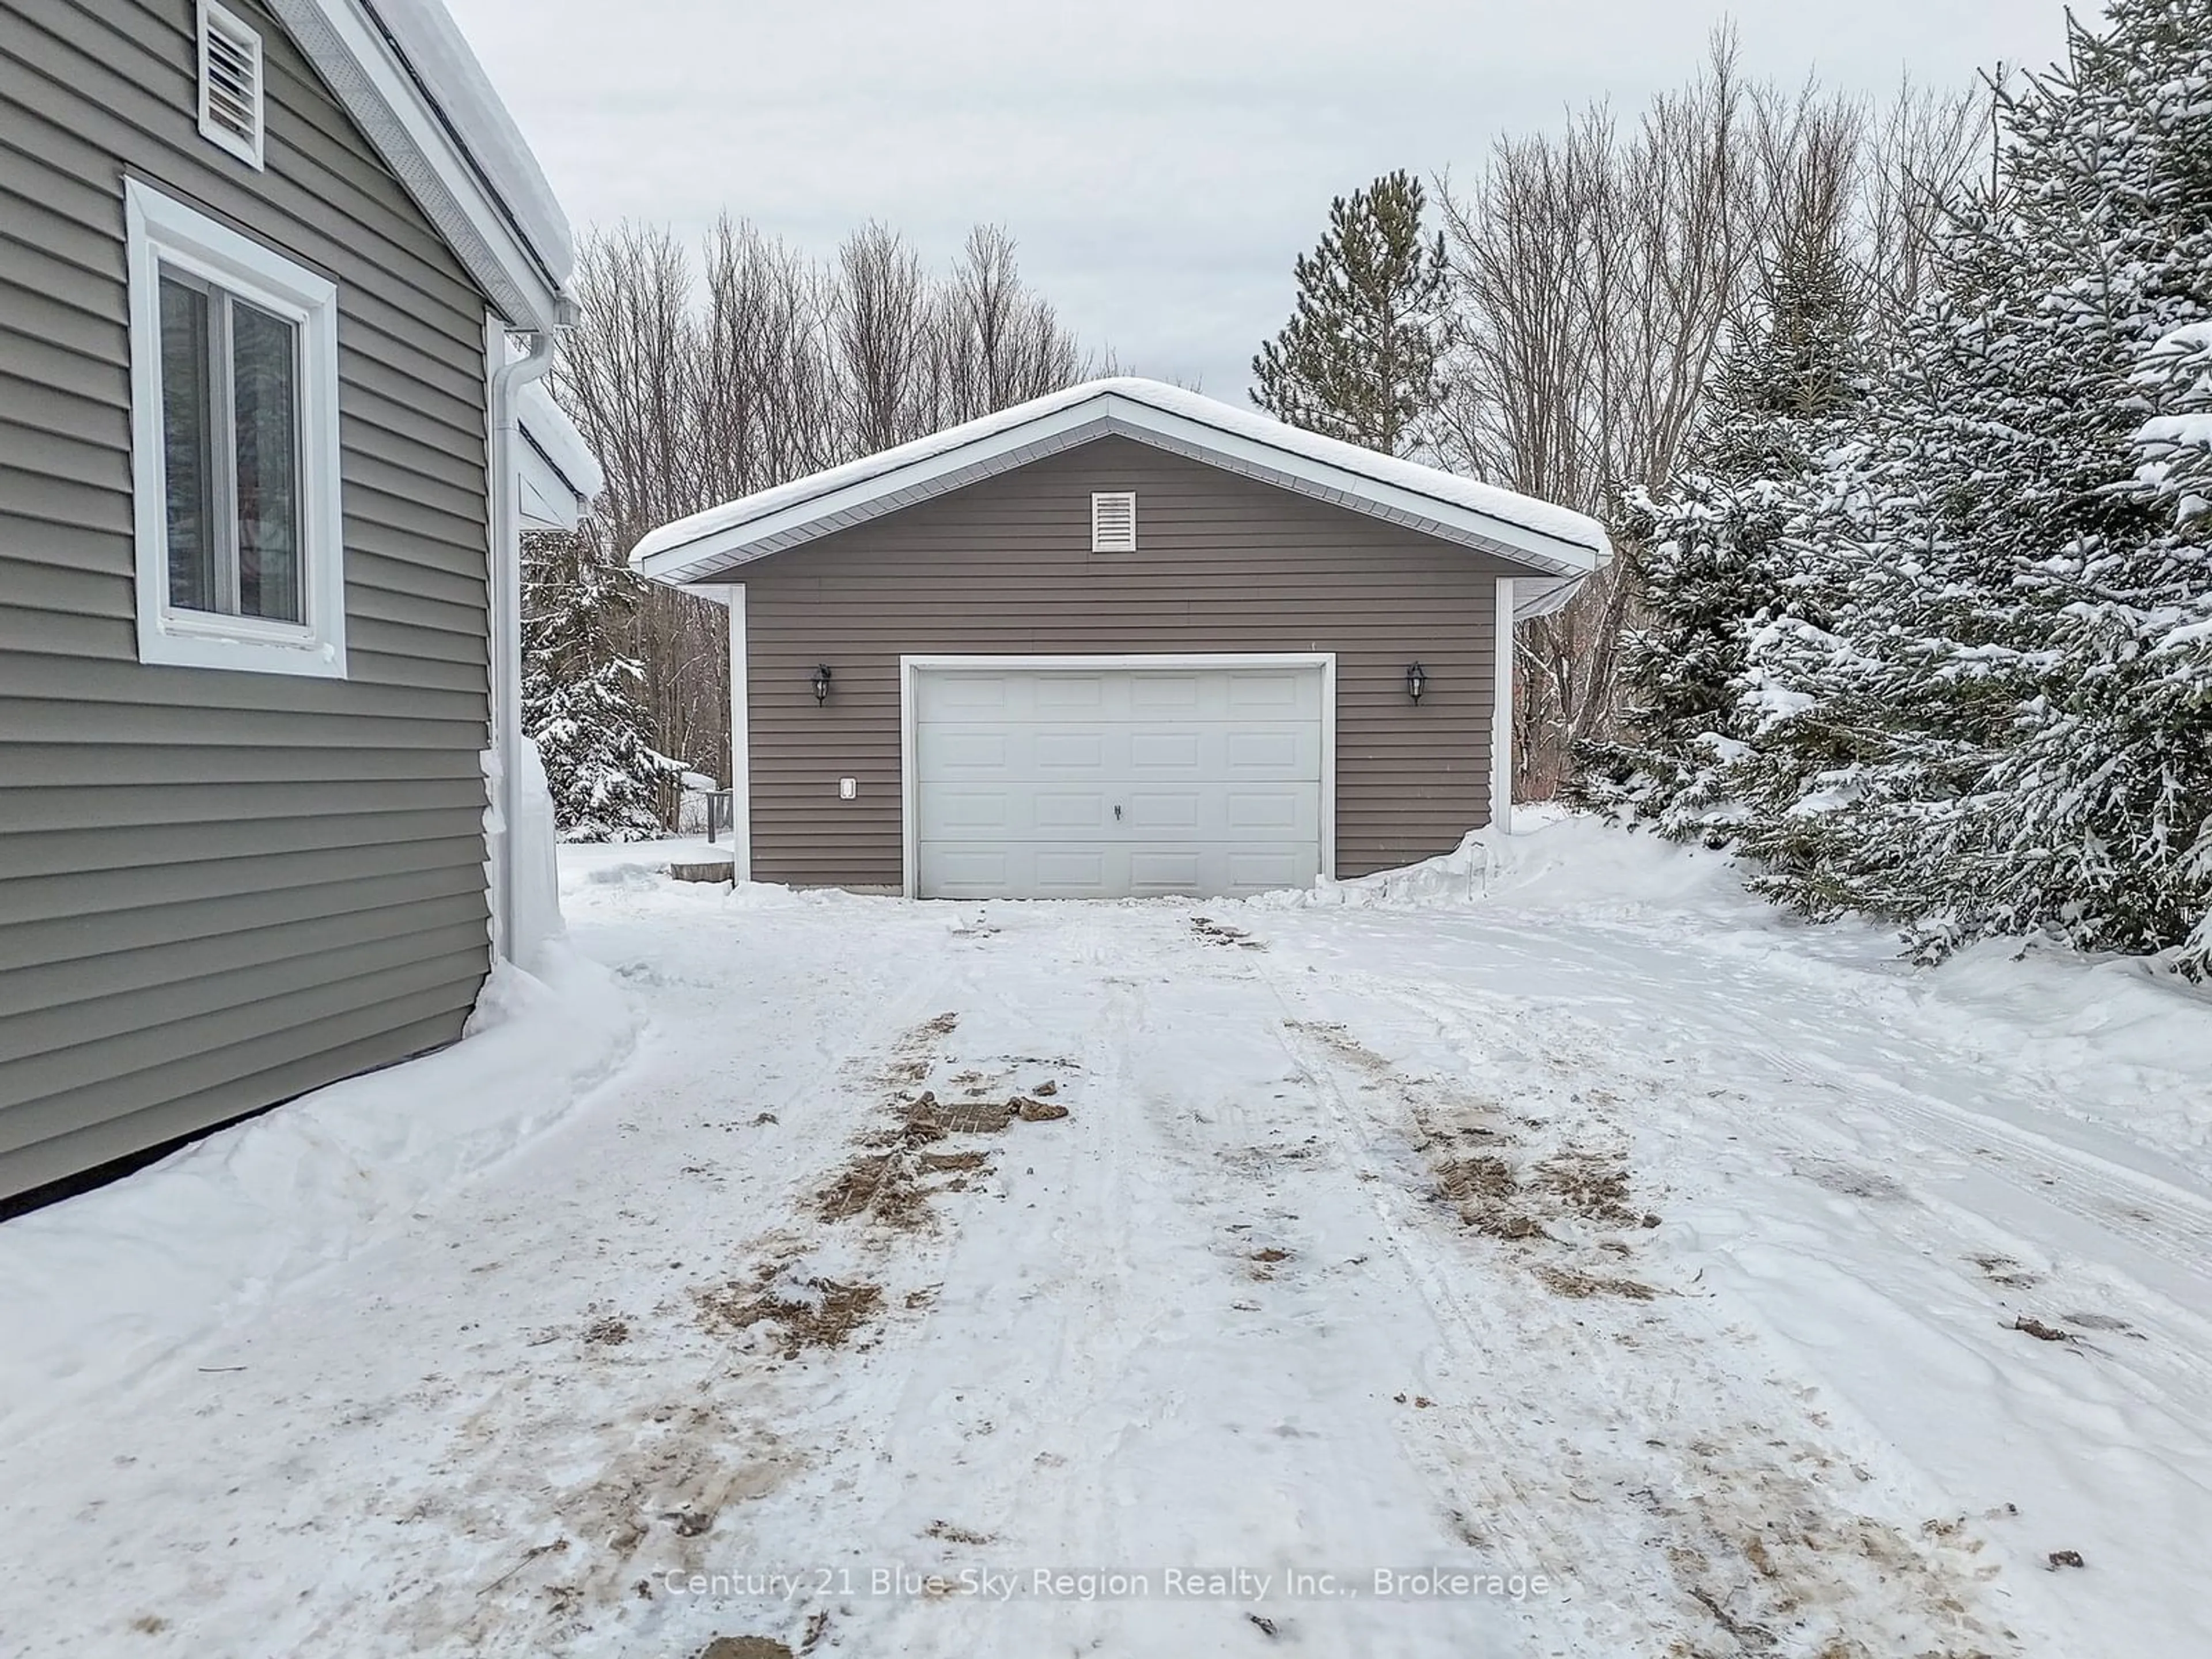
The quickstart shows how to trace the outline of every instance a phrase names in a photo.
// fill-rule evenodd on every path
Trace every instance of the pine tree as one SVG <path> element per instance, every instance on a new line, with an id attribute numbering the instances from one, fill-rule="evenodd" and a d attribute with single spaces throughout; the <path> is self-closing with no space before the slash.
<path id="1" fill-rule="evenodd" d="M 1625 638 L 1620 678 L 1627 702 L 1616 734 L 1580 748 L 1569 799 L 1653 821 L 1663 835 L 1723 844 L 1742 815 L 1729 791 L 1757 711 L 1738 702 L 1752 632 L 1769 623 L 1797 568 L 1808 508 L 1804 483 L 1817 453 L 1836 441 L 1859 388 L 1858 302 L 1836 227 L 1808 221 L 1765 261 L 1757 311 L 1735 338 L 1707 399 L 1686 461 L 1660 493 L 1629 489 L 1623 540 L 1644 547 L 1638 620 Z"/>
<path id="2" fill-rule="evenodd" d="M 1424 235 L 1425 191 L 1418 177 L 1401 169 L 1331 204 L 1329 228 L 1312 254 L 1300 256 L 1294 268 L 1298 291 L 1292 319 L 1253 361 L 1255 404 L 1291 424 L 1395 455 L 1413 448 L 1437 400 L 1437 371 L 1443 343 L 1444 243 L 1441 232 L 1431 241 Z"/>
<path id="3" fill-rule="evenodd" d="M 617 648 L 635 606 L 634 577 L 613 566 L 594 526 L 588 525 L 572 535 L 532 538 L 524 638 L 523 714 L 525 728 L 540 750 L 561 833 L 568 840 L 622 842 L 653 838 L 665 832 L 657 804 L 663 781 L 684 769 L 681 763 L 653 750 L 643 736 L 648 717 L 637 701 L 642 666 Z"/>
<path id="4" fill-rule="evenodd" d="M 2069 64 L 2000 100 L 2006 139 L 1991 192 L 1963 210 L 1938 256 L 1940 297 L 1912 321 L 1903 359 L 1875 401 L 1863 444 L 1827 471 L 1818 580 L 1753 643 L 1744 690 L 1768 711 L 1755 736 L 1753 850 L 1774 859 L 1770 890 L 1815 915 L 1854 908 L 1901 919 L 1929 954 L 1983 934 L 2050 929 L 2087 948 L 2142 952 L 2185 945 L 2184 967 L 2205 967 L 2212 863 L 2212 592 L 2204 499 L 2203 326 L 2212 315 L 2212 0 L 2114 0 L 2104 33 L 2071 25 Z"/>

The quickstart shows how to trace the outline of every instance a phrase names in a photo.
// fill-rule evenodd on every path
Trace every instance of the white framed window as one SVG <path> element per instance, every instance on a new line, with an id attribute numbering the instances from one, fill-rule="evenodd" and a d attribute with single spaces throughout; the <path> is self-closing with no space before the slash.
<path id="1" fill-rule="evenodd" d="M 1127 552 L 1137 550 L 1136 497 L 1134 492 L 1104 492 L 1092 495 L 1092 551 L 1097 552 Z"/>
<path id="2" fill-rule="evenodd" d="M 137 180 L 125 180 L 125 210 L 130 296 L 133 477 L 139 653 L 142 662 L 339 678 L 346 673 L 339 480 L 336 284 Z"/>
<path id="3" fill-rule="evenodd" d="M 260 34 L 214 0 L 200 0 L 198 20 L 198 128 L 203 137 L 257 169 L 264 167 L 264 70 Z"/>

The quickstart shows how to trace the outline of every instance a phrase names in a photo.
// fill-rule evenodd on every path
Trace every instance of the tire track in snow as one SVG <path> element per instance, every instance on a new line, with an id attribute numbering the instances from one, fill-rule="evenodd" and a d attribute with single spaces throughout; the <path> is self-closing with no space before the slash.
<path id="1" fill-rule="evenodd" d="M 2170 1261 L 2189 1266 L 2212 1261 L 2212 1208 L 2172 1184 L 2007 1124 L 2002 1121 L 1878 1078 L 1801 1059 L 1770 1044 L 1754 1043 L 1747 1048 L 1787 1079 L 1809 1086 L 1836 1089 L 1844 1098 L 1864 1103 L 1878 1115 L 1911 1125 L 1923 1137 L 2022 1194 L 2067 1212 Z"/>
<path id="2" fill-rule="evenodd" d="M 1459 1474 L 1559 1454 L 1588 1486 L 1614 1475 L 1615 1496 L 1586 1498 L 1567 1480 L 1567 1497 L 1600 1506 L 1576 1534 L 1540 1524 L 1516 1493 L 1505 1507 L 1568 1559 L 1589 1559 L 1606 1575 L 1603 1613 L 1612 1616 L 1599 1640 L 1632 1650 L 1765 1653 L 1808 1639 L 1807 1621 L 1844 1632 L 1824 1654 L 1856 1655 L 1868 1651 L 1856 1638 L 1879 1632 L 1917 1651 L 2015 1650 L 2013 1636 L 1981 1613 L 1974 1581 L 1993 1570 L 1977 1558 L 1981 1540 L 1953 1528 L 1917 1538 L 1838 1500 L 1832 1490 L 1837 1474 L 1874 1480 L 1834 1445 L 1808 1396 L 1778 1376 L 1752 1382 L 1723 1352 L 1757 1352 L 1747 1333 L 1723 1325 L 1707 1303 L 1667 1301 L 1658 1349 L 1638 1341 L 1627 1321 L 1608 1322 L 1595 1304 L 1581 1304 L 1594 1324 L 1620 1323 L 1618 1353 L 1603 1344 L 1582 1346 L 1587 1370 L 1565 1389 L 1568 1411 L 1591 1424 L 1685 1426 L 1681 1443 L 1594 1443 L 1587 1463 L 1579 1447 L 1547 1448 L 1535 1436 L 1518 1442 L 1463 1421 Z M 1412 1203 L 1376 1194 L 1395 1246 L 1463 1361 L 1488 1364 L 1487 1330 L 1451 1287 L 1438 1265 L 1450 1255 L 1429 1245 L 1436 1218 Z M 1319 1050 L 1285 1044 L 1315 1078 L 1348 1146 L 1381 1157 L 1359 1128 L 1359 1114 Z M 1495 1073 L 1494 1048 L 1462 1020 L 1438 1020 L 1453 1050 L 1481 1075 Z M 1437 1021 L 1434 1001 L 1359 975 L 1362 998 L 1399 1004 Z M 1930 1495 L 1899 1490 L 1902 1470 L 1889 1481 L 1890 1509 L 1924 1504 Z M 1504 1398 L 1510 1377 L 1490 1364 L 1486 1398 Z M 1822 1438 L 1777 1439 L 1794 1424 L 1822 1429 Z M 1389 1078 L 1412 1109 L 1412 1079 L 1391 1066 Z M 1625 1602 L 1667 1610 L 1632 1624 Z M 1508 1054 L 1522 1051 L 1526 1022 L 1504 1036 Z M 1279 982 L 1273 984 L 1286 1009 L 1304 1003 Z M 1497 1036 L 1498 1011 L 1487 1010 L 1488 1036 Z M 1760 1412 L 1739 1422 L 1729 1407 Z M 1595 1382 L 1595 1398 L 1578 1395 L 1577 1385 Z"/>
<path id="3" fill-rule="evenodd" d="M 1446 1480 L 1458 1514 L 1504 1518 L 1510 1526 L 1512 1544 L 1571 1584 L 1589 1554 L 1589 1534 L 1563 1529 L 1528 1499 L 1509 1472 L 1542 1450 L 1489 1427 L 1489 1414 L 1479 1408 L 1436 1411 L 1431 1431 L 1449 1443 Z M 1364 1183 L 1383 1237 L 1399 1267 L 1428 1310 L 1437 1337 L 1447 1350 L 1452 1379 L 1470 1400 L 1497 1404 L 1509 1394 L 1503 1372 L 1492 1362 L 1482 1322 L 1466 1306 L 1434 1250 L 1424 1247 L 1431 1217 L 1413 1195 L 1415 1176 L 1403 1180 L 1376 1179 Z M 1258 974 L 1284 1015 L 1280 1039 L 1285 1052 L 1328 1112 L 1334 1137 L 1358 1170 L 1406 1163 L 1403 1154 L 1370 1141 L 1324 1048 L 1302 1032 L 1317 1018 L 1278 978 L 1262 969 Z M 1610 1565 L 1640 1583 L 1641 1595 L 1624 1596 L 1620 1578 L 1609 1580 L 1607 1595 L 1578 1594 L 1565 1603 L 1583 1626 L 1582 1650 L 1638 1650 L 1638 1644 L 1667 1633 L 1644 1620 L 1626 1620 L 1630 1601 L 1654 1600 L 1669 1588 L 1666 1575 L 1648 1570 L 1651 1557 L 1629 1529 L 1614 1527 Z M 1532 1636 L 1540 1629 L 1532 1617 L 1527 1620 Z"/>
<path id="4" fill-rule="evenodd" d="M 1807 1057 L 1771 1042 L 1711 1030 L 1706 1052 L 1741 1056 L 1744 1064 L 1710 1068 L 1715 1079 L 1757 1086 L 1762 1068 L 1824 1104 L 1857 1107 L 1892 1130 L 1903 1130 L 2030 1203 L 2063 1211 L 2105 1234 L 2124 1239 L 2160 1262 L 2203 1276 L 2212 1258 L 2212 1211 L 2170 1183 L 2082 1152 L 1838 1061 Z M 1444 1027 L 1448 1042 L 1462 1053 L 1480 1045 L 1475 1033 L 1495 1030 L 1502 1019 L 1582 1054 L 1594 1074 L 1668 1098 L 1680 1095 L 1686 1079 L 1658 1064 L 1634 1064 L 1628 1046 L 1606 1042 L 1588 1019 L 1502 997 L 1480 997 L 1440 982 L 1410 988 L 1378 982 L 1361 988 Z M 2164 1340 L 2126 1352 L 2130 1367 L 2202 1389 L 2212 1377 L 2212 1317 L 2129 1276 L 2128 1288 L 2142 1304 L 2130 1324 Z M 1808 1169 L 1830 1164 L 1848 1171 L 1867 1158 L 1862 1134 L 1767 1096 L 1741 1094 L 1739 1106 L 1758 1115 L 1763 1145 L 1786 1161 L 1799 1153 Z M 1934 1224 L 1887 1222 L 1887 1230 L 1911 1231 L 1929 1249 L 1961 1263 L 1975 1261 L 1996 1239 L 2010 1249 L 2037 1231 L 2004 1224 L 1980 1210 L 1920 1186 L 1913 1206 Z"/>

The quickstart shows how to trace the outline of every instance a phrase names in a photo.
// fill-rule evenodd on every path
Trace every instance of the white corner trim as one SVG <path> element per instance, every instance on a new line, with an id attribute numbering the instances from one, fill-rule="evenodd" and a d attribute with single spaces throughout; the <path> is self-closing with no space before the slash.
<path id="1" fill-rule="evenodd" d="M 1322 679 L 1319 873 L 1334 879 L 1336 872 L 1337 718 L 1337 657 L 1334 652 L 1078 654 L 901 654 L 899 676 L 902 851 L 902 891 L 908 899 L 918 896 L 919 850 L 915 711 L 918 676 L 933 670 L 1091 672 L 1139 670 L 1320 669 Z"/>
<path id="2" fill-rule="evenodd" d="M 337 376 L 337 284 L 133 179 L 125 179 L 131 401 L 133 514 L 139 659 L 147 664 L 343 679 L 347 674 Z M 247 617 L 173 610 L 169 605 L 166 463 L 163 446 L 160 273 L 164 266 L 192 274 L 291 322 L 299 331 L 298 391 L 301 624 Z"/>
<path id="3" fill-rule="evenodd" d="M 1514 660 L 1515 641 L 1514 583 L 1511 578 L 1499 578 L 1495 599 L 1496 623 L 1491 782 L 1491 823 L 1503 834 L 1511 834 L 1512 824 L 1514 763 Z"/>
<path id="4" fill-rule="evenodd" d="M 734 877 L 738 883 L 751 881 L 752 832 L 751 828 L 750 763 L 749 637 L 745 586 L 733 583 L 726 589 L 729 633 L 731 775 L 730 783 Z"/>

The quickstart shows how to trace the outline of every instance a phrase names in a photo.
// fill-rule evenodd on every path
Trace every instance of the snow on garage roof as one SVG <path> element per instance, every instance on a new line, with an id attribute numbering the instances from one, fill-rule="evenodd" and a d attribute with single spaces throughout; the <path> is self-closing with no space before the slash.
<path id="1" fill-rule="evenodd" d="M 604 474 L 586 441 L 539 380 L 524 384 L 517 394 L 517 419 L 524 442 L 520 454 L 523 518 L 530 527 L 573 531 L 605 486 Z"/>
<path id="2" fill-rule="evenodd" d="M 569 224 L 534 158 L 441 0 L 265 0 L 270 7 L 513 328 L 548 330 L 560 322 L 563 292 L 574 271 Z"/>
<path id="3" fill-rule="evenodd" d="M 1538 578 L 1515 607 L 1524 617 L 1563 602 L 1580 580 L 1610 560 L 1610 544 L 1600 524 L 1581 513 L 1310 432 L 1169 385 L 1130 377 L 1091 381 L 691 516 L 649 532 L 629 554 L 640 574 L 673 585 L 725 581 L 748 562 L 1106 434 L 1126 436 L 1498 556 Z"/>

